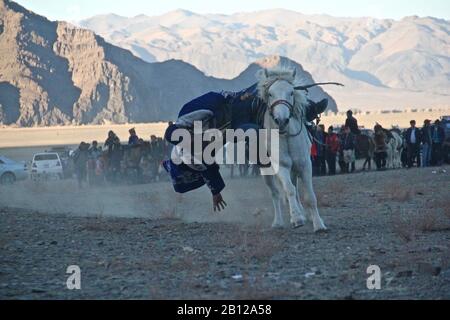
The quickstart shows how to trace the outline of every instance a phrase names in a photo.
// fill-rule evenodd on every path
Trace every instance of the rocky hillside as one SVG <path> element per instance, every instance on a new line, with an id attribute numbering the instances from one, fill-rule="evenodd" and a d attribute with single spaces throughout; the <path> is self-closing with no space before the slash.
<path id="1" fill-rule="evenodd" d="M 144 60 L 152 62 L 176 58 L 192 64 L 207 74 L 218 77 L 232 78 L 246 68 L 249 63 L 268 54 L 285 56 L 302 64 L 319 81 L 343 81 L 350 90 L 342 91 L 330 89 L 340 105 L 356 107 L 363 109 L 382 108 L 450 106 L 450 21 L 428 17 L 407 17 L 399 21 L 368 18 L 339 18 L 323 15 L 306 15 L 291 11 L 278 9 L 229 15 L 202 15 L 183 10 L 173 11 L 161 16 L 150 17 L 145 15 L 129 18 L 113 15 L 97 16 L 80 22 L 81 26 L 93 30 L 118 46 L 129 49 Z"/>
<path id="2" fill-rule="evenodd" d="M 235 79 L 226 80 L 209 77 L 194 67 L 181 61 L 171 60 L 159 63 L 148 63 L 136 57 L 129 51 L 113 46 L 91 31 L 80 29 L 63 22 L 52 22 L 41 16 L 35 14 L 9 0 L 0 0 L 0 124 L 16 124 L 21 126 L 113 123 L 166 121 L 174 118 L 182 105 L 191 99 L 209 91 L 238 90 L 251 85 L 255 80 L 255 72 L 262 66 L 269 67 L 281 64 L 297 67 L 302 77 L 308 82 L 313 81 L 311 75 L 295 62 L 279 57 L 268 58 L 251 65 Z M 318 87 L 311 93 L 313 100 L 329 96 Z M 333 99 L 330 105 L 330 110 L 338 110 Z"/>

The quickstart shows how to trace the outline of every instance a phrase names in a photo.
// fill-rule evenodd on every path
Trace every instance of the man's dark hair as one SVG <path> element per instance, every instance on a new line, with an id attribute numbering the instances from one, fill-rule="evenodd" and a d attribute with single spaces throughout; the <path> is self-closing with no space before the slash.
<path id="1" fill-rule="evenodd" d="M 352 110 L 348 110 L 347 113 L 347 115 L 353 115 L 353 111 Z"/>
<path id="2" fill-rule="evenodd" d="M 410 122 L 411 126 L 413 123 L 415 126 L 416 122 L 415 120 L 411 120 Z"/>

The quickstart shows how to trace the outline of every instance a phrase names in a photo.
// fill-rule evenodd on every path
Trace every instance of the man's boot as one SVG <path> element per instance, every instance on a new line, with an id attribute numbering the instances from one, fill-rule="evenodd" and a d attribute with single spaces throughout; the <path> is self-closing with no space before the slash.
<path id="1" fill-rule="evenodd" d="M 308 100 L 308 105 L 306 109 L 306 120 L 309 122 L 313 121 L 318 118 L 318 116 L 326 110 L 328 106 L 328 99 L 324 99 L 319 102 L 315 102 L 311 100 Z"/>

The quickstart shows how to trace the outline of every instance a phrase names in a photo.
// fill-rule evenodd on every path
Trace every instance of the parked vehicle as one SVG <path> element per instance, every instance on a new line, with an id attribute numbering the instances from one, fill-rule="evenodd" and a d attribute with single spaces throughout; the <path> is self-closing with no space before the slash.
<path id="1" fill-rule="evenodd" d="M 74 171 L 70 156 L 73 151 L 73 150 L 66 146 L 61 146 L 63 147 L 53 147 L 48 151 L 45 152 L 48 153 L 56 153 L 59 155 L 61 162 L 63 171 L 63 175 L 65 179 L 71 178 L 73 175 L 73 171 Z"/>
<path id="2" fill-rule="evenodd" d="M 21 180 L 25 180 L 28 178 L 28 174 L 26 164 L 14 161 L 0 155 L 0 184 L 5 185 L 12 184 L 17 181 Z"/>
<path id="3" fill-rule="evenodd" d="M 62 163 L 58 153 L 42 153 L 34 155 L 33 160 L 31 166 L 31 177 L 33 180 L 50 179 L 63 179 L 64 176 L 63 171 Z"/>

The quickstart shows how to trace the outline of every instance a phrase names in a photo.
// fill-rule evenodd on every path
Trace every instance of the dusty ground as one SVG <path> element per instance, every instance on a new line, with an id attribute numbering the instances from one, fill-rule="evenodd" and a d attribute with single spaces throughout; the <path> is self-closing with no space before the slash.
<path id="1" fill-rule="evenodd" d="M 158 299 L 163 298 L 214 299 L 218 298 L 233 299 L 450 299 L 450 208 L 449 204 L 450 168 L 446 167 L 446 172 L 427 169 L 364 173 L 315 179 L 321 213 L 331 232 L 315 235 L 310 225 L 297 229 L 271 230 L 272 208 L 268 193 L 259 178 L 229 181 L 225 196 L 230 206 L 224 214 L 211 213 L 208 193 L 204 190 L 182 197 L 175 197 L 167 183 L 142 186 L 83 190 L 78 192 L 71 181 L 47 185 L 26 183 L 0 189 L 0 255 L 0 299 Z M 72 291 L 66 290 L 66 268 L 70 265 L 80 265 L 82 290 Z M 368 265 L 378 265 L 382 272 L 381 290 L 371 291 L 366 288 Z"/>

